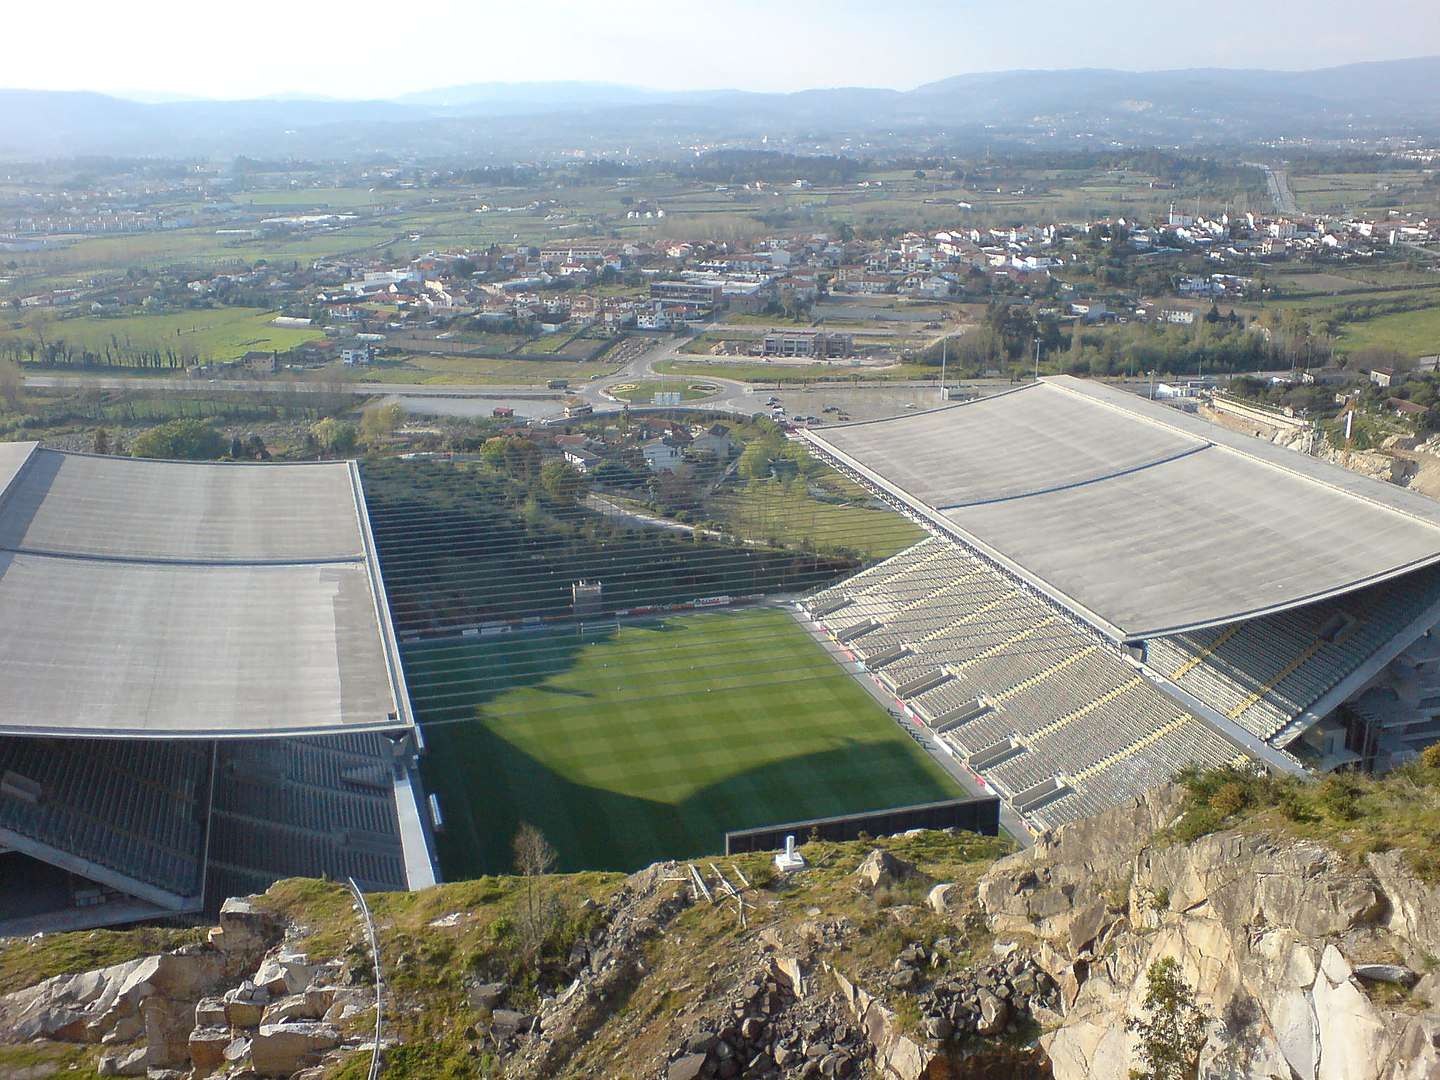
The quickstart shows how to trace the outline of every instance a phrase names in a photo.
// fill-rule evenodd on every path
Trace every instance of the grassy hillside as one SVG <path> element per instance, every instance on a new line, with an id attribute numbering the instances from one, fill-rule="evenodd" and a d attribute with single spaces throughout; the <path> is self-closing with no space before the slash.
<path id="1" fill-rule="evenodd" d="M 1187 793 L 1186 813 L 1172 832 L 1180 842 L 1235 825 L 1264 825 L 1321 842 L 1358 859 L 1368 852 L 1400 850 L 1415 873 L 1427 882 L 1440 882 L 1440 746 L 1435 746 L 1405 766 L 1381 778 L 1352 774 L 1332 774 L 1321 779 L 1261 776 L 1230 768 L 1186 773 L 1179 778 Z"/>

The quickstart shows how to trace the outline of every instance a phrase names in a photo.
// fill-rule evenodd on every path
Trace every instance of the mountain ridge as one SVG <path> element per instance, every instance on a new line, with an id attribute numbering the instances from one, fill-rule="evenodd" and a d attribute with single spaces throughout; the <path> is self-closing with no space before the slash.
<path id="1" fill-rule="evenodd" d="M 97 154 L 195 156 L 278 153 L 326 158 L 352 155 L 382 145 L 392 153 L 420 156 L 488 154 L 539 155 L 580 146 L 597 151 L 638 143 L 637 153 L 670 154 L 691 142 L 803 137 L 813 142 L 908 129 L 939 139 L 1076 136 L 1134 145 L 1216 144 L 1226 142 L 1440 133 L 1440 56 L 1297 71 L 1203 68 L 1143 72 L 1098 68 L 968 73 L 926 83 L 908 91 L 847 85 L 779 93 L 728 89 L 668 91 L 600 82 L 477 82 L 374 99 L 307 98 L 292 94 L 241 100 L 140 101 L 86 91 L 0 90 L 0 157 L 67 157 Z"/>

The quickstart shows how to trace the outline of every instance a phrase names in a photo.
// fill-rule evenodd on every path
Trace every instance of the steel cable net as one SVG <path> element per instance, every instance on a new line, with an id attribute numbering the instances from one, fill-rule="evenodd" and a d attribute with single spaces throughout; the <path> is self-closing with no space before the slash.
<path id="1" fill-rule="evenodd" d="M 611 473 L 607 482 L 564 480 L 538 460 L 375 463 L 364 476 L 370 514 L 417 717 L 432 735 L 432 785 L 453 802 L 461 762 L 483 757 L 497 765 L 480 824 L 440 843 L 451 864 L 489 872 L 505 857 L 488 827 L 537 809 L 573 841 L 559 844 L 564 865 L 625 868 L 653 857 L 714 851 L 723 830 L 904 805 L 963 793 L 965 757 L 993 760 L 1025 804 L 1067 817 L 1157 782 L 1196 756 L 1213 764 L 1241 753 L 1155 689 L 1140 685 L 1113 645 L 977 553 L 928 531 L 795 443 L 774 442 L 759 466 L 747 445 L 737 461 L 700 462 L 680 476 Z M 985 743 L 941 740 L 936 721 L 963 714 Z M 714 759 L 753 755 L 765 760 L 757 776 L 734 782 Z M 1075 750 L 1066 732 L 1098 725 L 1114 739 L 1086 738 L 1096 753 Z M 982 698 L 1018 687 L 1030 695 L 988 715 Z M 888 751 L 859 717 L 895 738 L 886 710 L 908 736 Z M 647 804 L 646 811 L 594 795 L 609 786 Z M 1088 778 L 1076 789 L 1054 777 L 1061 765 Z M 765 799 L 771 788 L 785 789 L 793 801 Z M 561 792 L 554 801 L 534 796 L 540 788 Z M 641 839 L 616 836 L 626 822 Z M 649 820 L 671 810 L 675 823 Z"/>
<path id="2" fill-rule="evenodd" d="M 512 471 L 478 461 L 381 461 L 366 465 L 364 481 L 368 510 L 416 715 L 428 733 L 427 785 L 441 796 L 448 825 L 439 843 L 447 874 L 496 871 L 508 865 L 507 839 L 519 821 L 538 817 L 569 868 L 638 866 L 654 858 L 721 850 L 725 829 L 953 797 L 964 792 L 916 747 L 799 620 L 787 602 L 843 579 L 929 535 L 806 454 L 802 467 L 741 479 L 732 462 L 702 463 L 685 477 L 591 485 L 580 493 L 547 490 L 538 467 Z M 575 590 L 581 581 L 599 586 L 597 596 Z M 686 757 L 675 770 L 666 755 Z"/>

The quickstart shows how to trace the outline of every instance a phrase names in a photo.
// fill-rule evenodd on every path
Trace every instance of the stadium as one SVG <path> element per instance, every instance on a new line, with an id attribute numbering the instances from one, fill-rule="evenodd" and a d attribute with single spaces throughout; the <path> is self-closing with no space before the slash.
<path id="1" fill-rule="evenodd" d="M 421 741 L 413 721 L 354 463 L 260 465 L 160 462 L 63 453 L 16 442 L 0 445 L 0 885 L 0 935 L 189 915 L 292 874 L 352 879 L 369 889 L 416 888 L 436 881 L 415 765 Z"/>
<path id="2" fill-rule="evenodd" d="M 1252 758 L 1275 770 L 1389 769 L 1440 737 L 1440 641 L 1440 506 L 1421 496 L 1239 434 L 1111 387 L 1061 375 L 999 395 L 907 417 L 804 433 L 813 450 L 925 526 L 931 538 L 803 602 L 804 610 L 1035 830 L 1051 827 L 1130 797 L 1186 767 Z"/>
<path id="3" fill-rule="evenodd" d="M 794 432 L 782 450 L 799 474 L 744 481 L 723 466 L 662 515 L 613 488 L 578 499 L 542 489 L 533 459 L 250 464 L 154 462 L 0 444 L 0 934 L 192 915 L 287 876 L 352 878 L 364 889 L 400 889 L 509 869 L 509 841 L 520 821 L 536 823 L 559 851 L 559 869 L 621 869 L 722 850 L 727 834 L 962 799 L 1004 801 L 1003 826 L 1019 839 L 1129 799 L 1187 767 L 1252 761 L 1281 772 L 1392 768 L 1440 736 L 1440 508 L 1428 500 L 1100 384 L 1058 377 L 933 411 Z"/>

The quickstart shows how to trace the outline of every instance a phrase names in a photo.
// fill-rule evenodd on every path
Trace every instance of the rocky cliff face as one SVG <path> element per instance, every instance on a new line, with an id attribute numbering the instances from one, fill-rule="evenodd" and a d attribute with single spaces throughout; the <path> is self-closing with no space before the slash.
<path id="1" fill-rule="evenodd" d="M 506 946 L 527 888 L 499 878 L 376 900 L 387 985 L 386 1076 L 592 1077 L 679 1080 L 884 1077 L 888 1080 L 1126 1080 L 1140 1061 L 1126 1021 L 1141 1014 L 1151 964 L 1173 957 L 1207 1017 L 1198 1063 L 1202 1080 L 1412 1080 L 1440 1076 L 1440 896 L 1391 852 L 1353 863 L 1315 842 L 1251 827 L 1177 844 L 1164 838 L 1182 803 L 1179 791 L 1164 788 L 1132 804 L 1046 835 L 1030 850 L 994 861 L 995 845 L 933 833 L 864 845 L 805 845 L 810 868 L 788 878 L 768 875 L 764 858 L 658 865 L 626 878 L 589 875 L 546 883 L 565 915 L 544 959 L 526 968 Z M 0 997 L 0 1075 L 73 1075 L 77 1065 L 106 1074 L 165 1077 L 362 1076 L 369 1062 L 374 1016 L 363 931 L 342 892 L 310 882 L 293 894 L 328 899 L 325 907 L 287 905 L 287 892 L 229 905 L 208 942 L 90 972 L 62 974 Z"/>
<path id="2" fill-rule="evenodd" d="M 1136 1051 L 1123 1022 L 1139 1012 L 1151 963 L 1174 957 L 1210 1018 L 1198 1075 L 1209 1080 L 1277 1078 L 1307 1080 L 1399 1080 L 1440 1075 L 1440 1014 L 1434 1007 L 1440 980 L 1434 970 L 1440 950 L 1440 894 L 1414 877 L 1395 853 L 1369 856 L 1366 866 L 1351 865 L 1319 844 L 1262 831 L 1219 832 L 1183 846 L 1154 839 L 1178 815 L 1179 793 L 1165 788 L 1131 805 L 1061 830 L 1024 853 L 997 863 L 980 884 L 980 900 L 998 936 L 1032 941 L 1042 964 L 1062 987 L 1064 1019 L 1041 1037 L 1057 1080 L 1126 1080 Z"/>
<path id="3" fill-rule="evenodd" d="M 202 1076 L 220 1070 L 263 1076 L 290 1076 L 340 1047 L 363 1048 L 364 1039 L 342 1035 L 342 1024 L 367 1012 L 375 991 L 353 985 L 342 959 L 312 963 L 307 955 L 285 948 L 283 921 L 241 900 L 228 900 L 207 942 L 78 974 L 61 974 L 0 999 L 0 1042 L 66 1042 L 99 1046 L 92 1063 L 100 1076 Z"/>

